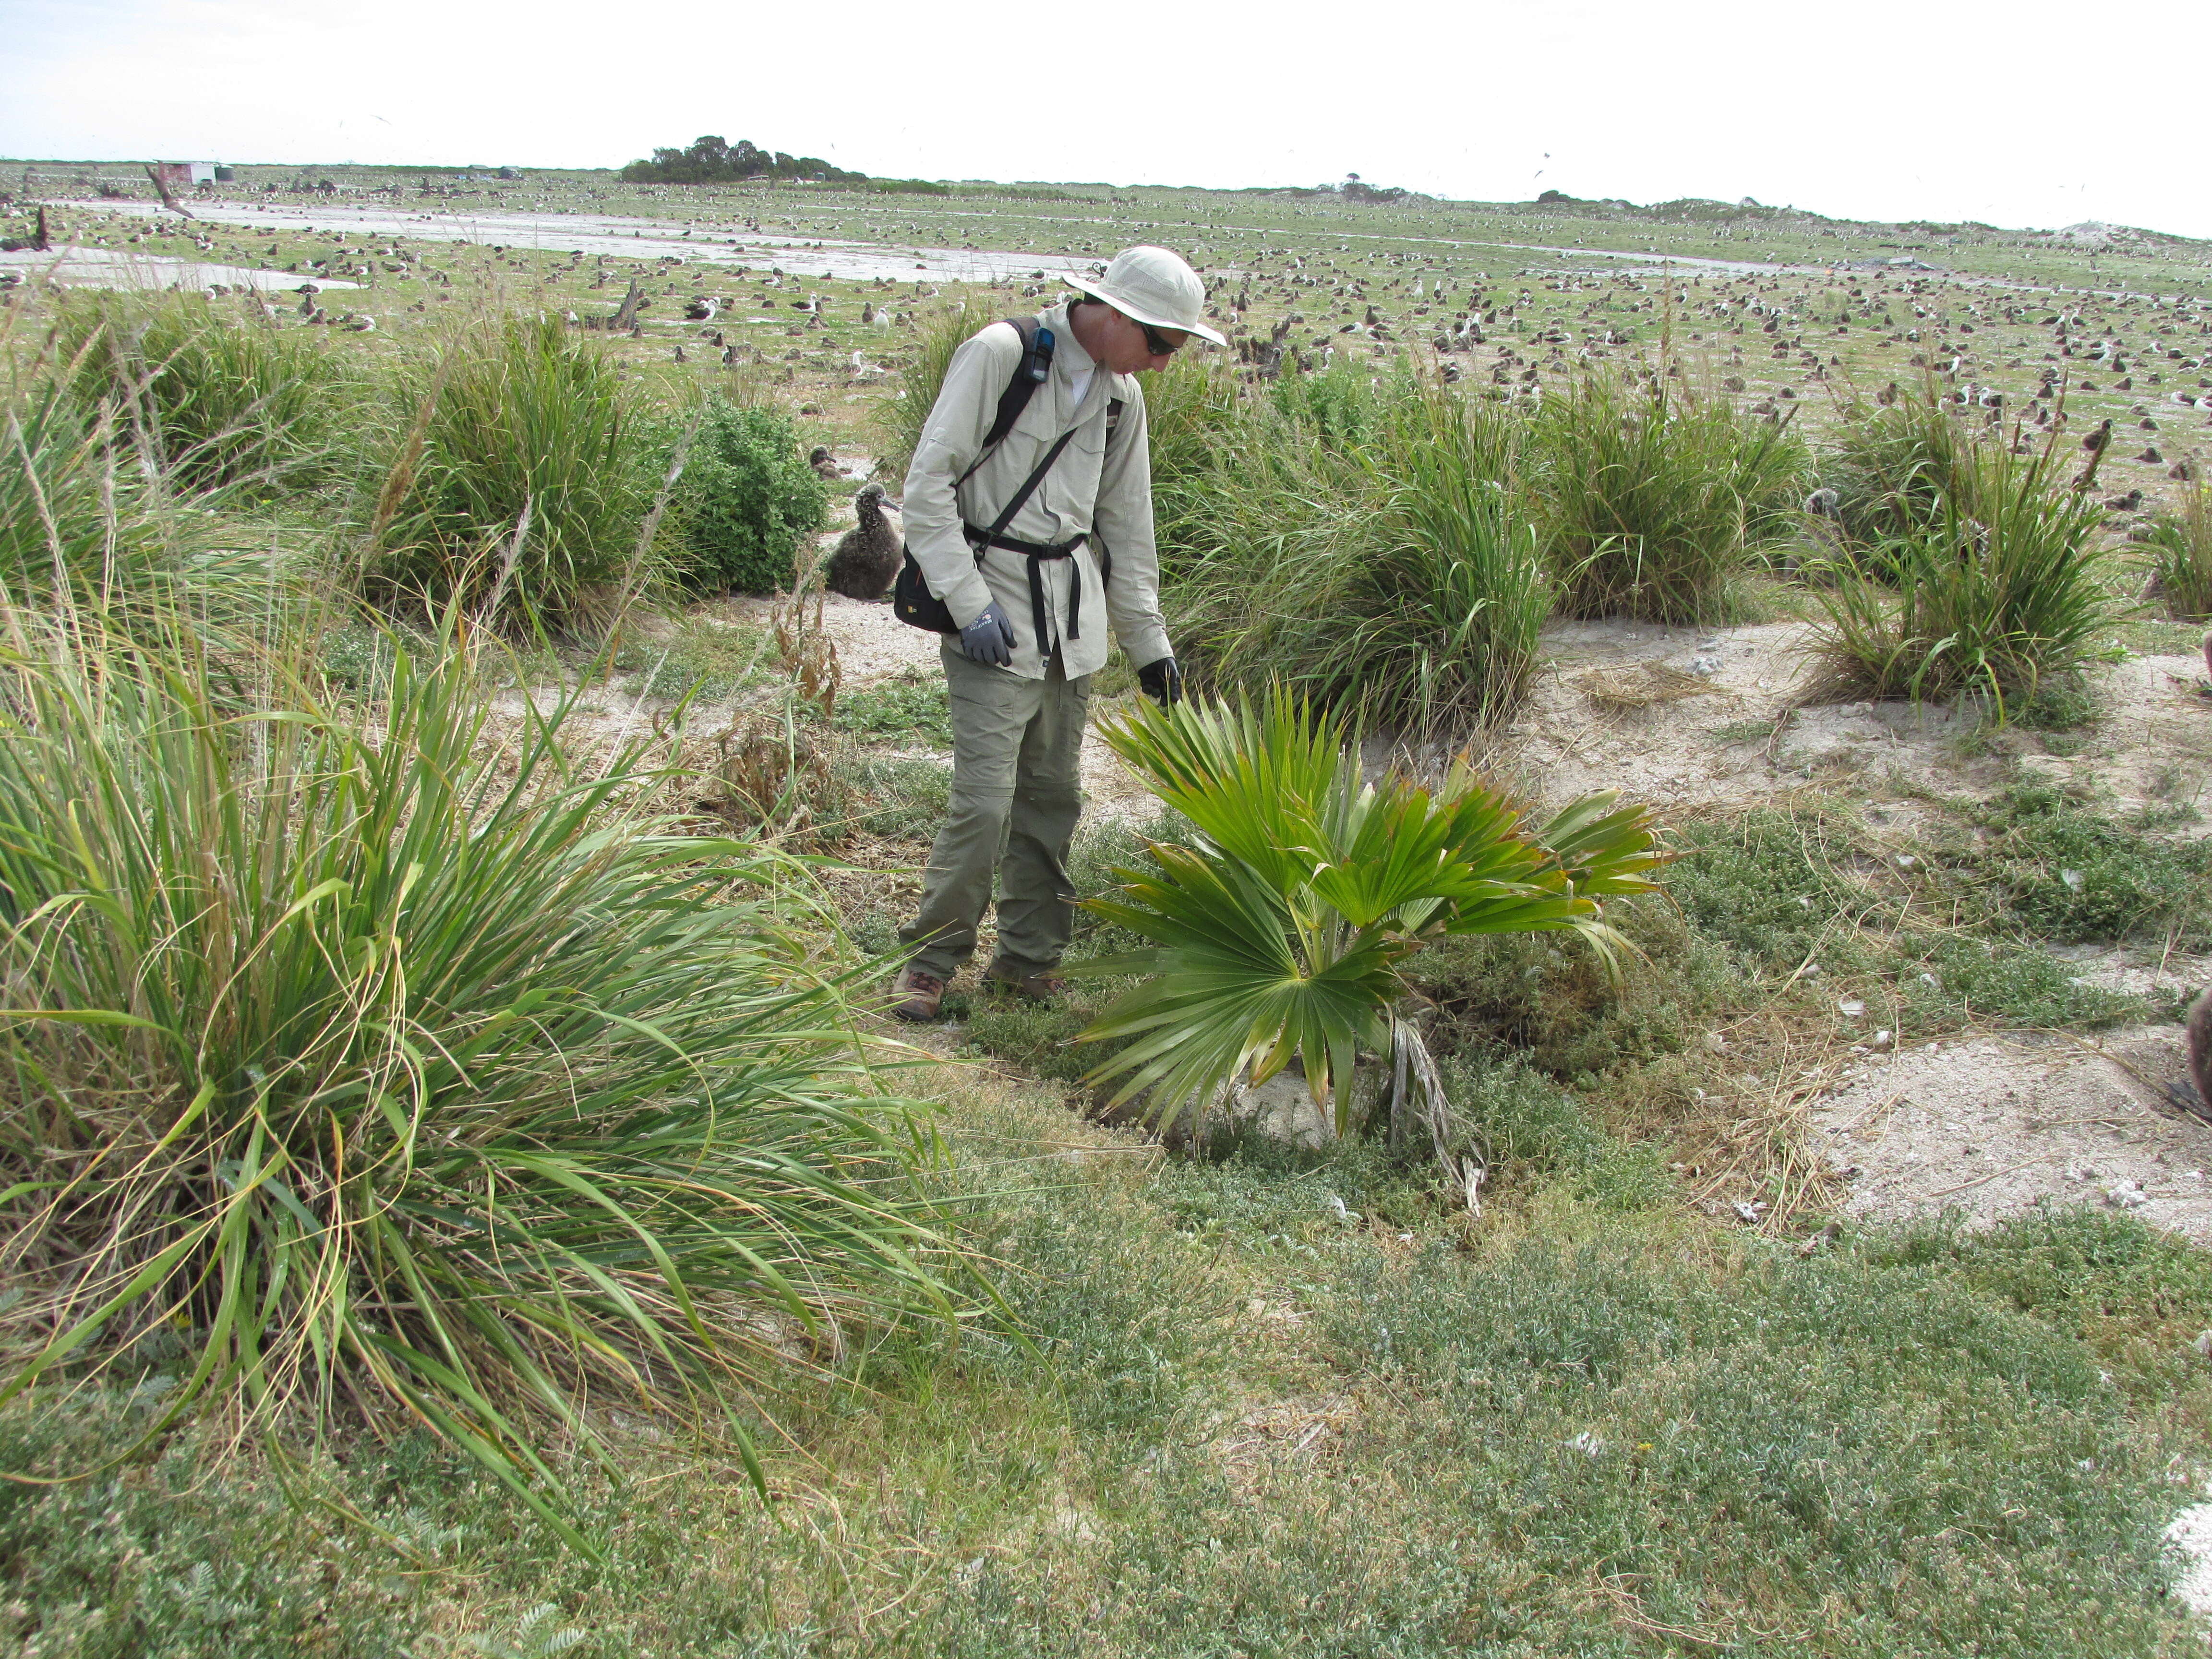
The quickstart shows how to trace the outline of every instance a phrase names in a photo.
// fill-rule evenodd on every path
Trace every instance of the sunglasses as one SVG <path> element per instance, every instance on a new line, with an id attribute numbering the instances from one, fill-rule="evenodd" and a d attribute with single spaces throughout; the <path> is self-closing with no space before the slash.
<path id="1" fill-rule="evenodd" d="M 1171 355 L 1187 343 L 1188 336 L 1183 340 L 1170 342 L 1151 325 L 1138 321 L 1138 325 L 1142 332 L 1148 350 L 1153 356 L 1164 356 Z"/>

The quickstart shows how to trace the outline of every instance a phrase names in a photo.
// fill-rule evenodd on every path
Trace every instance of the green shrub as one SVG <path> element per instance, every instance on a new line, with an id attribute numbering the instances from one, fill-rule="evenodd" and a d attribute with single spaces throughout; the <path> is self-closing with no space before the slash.
<path id="1" fill-rule="evenodd" d="M 677 575 L 688 586 L 700 591 L 769 593 L 788 589 L 794 580 L 794 556 L 827 519 L 829 495 L 825 482 L 808 465 L 790 418 L 768 407 L 738 405 L 716 395 L 709 397 L 693 441 L 687 465 L 671 499 Z"/>
<path id="2" fill-rule="evenodd" d="M 1806 465 L 1802 447 L 1787 428 L 1739 414 L 1724 400 L 1698 398 L 1661 379 L 1644 389 L 1594 374 L 1547 405 L 1534 423 L 1538 480 L 1554 563 L 1575 615 L 1623 614 L 1669 623 L 1705 622 L 1719 617 L 1729 585 L 1743 569 L 1749 554 L 1784 536 Z"/>
<path id="3" fill-rule="evenodd" d="M 421 367 L 405 380 L 402 424 L 376 489 L 371 591 L 441 609 L 455 601 L 475 611 L 498 599 L 495 620 L 565 630 L 596 618 L 632 577 L 640 520 L 654 481 L 632 432 L 629 403 L 609 357 L 550 320 L 480 324 L 451 340 L 436 365 Z M 528 526 L 515 545 L 526 508 Z"/>
<path id="4" fill-rule="evenodd" d="M 561 747 L 562 708 L 488 740 L 490 705 L 459 649 L 429 670 L 396 653 L 383 712 L 368 730 L 308 705 L 223 720 L 200 675 L 113 652 L 88 662 L 48 649 L 12 665 L 0 690 L 13 730 L 1 748 L 0 960 L 15 1007 L 0 1034 L 17 1102 L 0 1128 L 0 1182 L 15 1254 L 0 1402 L 37 1382 L 150 1373 L 162 1380 L 149 1434 L 186 1413 L 391 1410 L 427 1423 L 507 1480 L 557 1526 L 562 1486 L 542 1453 L 553 1437 L 606 1454 L 605 1399 L 740 1438 L 793 1344 L 872 1313 L 944 1301 L 917 1255 L 925 1211 L 903 1178 L 914 1126 L 856 1063 L 837 990 L 808 973 L 782 915 L 801 896 L 791 866 L 751 844 L 679 836 L 643 806 L 668 780 L 627 750 L 579 776 Z"/>
<path id="5" fill-rule="evenodd" d="M 1376 434 L 1390 392 L 1403 390 L 1395 383 L 1387 391 L 1379 389 L 1375 380 L 1347 366 L 1337 366 L 1318 373 L 1284 375 L 1273 381 L 1268 400 L 1277 414 L 1333 450 L 1349 453 L 1361 449 Z"/>
<path id="6" fill-rule="evenodd" d="M 90 405 L 112 404 L 123 426 L 140 430 L 177 485 L 193 491 L 228 486 L 267 494 L 310 488 L 342 475 L 346 416 L 364 415 L 362 380 L 325 329 L 282 331 L 258 308 L 248 314 L 202 295 L 173 295 L 150 301 L 99 293 L 73 295 L 62 312 L 62 351 L 76 365 L 75 387 Z"/>
<path id="7" fill-rule="evenodd" d="M 2083 495 L 2057 489 L 2051 453 L 2020 459 L 1995 444 L 1975 449 L 1970 478 L 1936 499 L 1928 524 L 1869 548 L 1844 547 L 1826 565 L 1833 582 L 1817 590 L 1823 617 L 1813 645 L 1826 665 L 1827 693 L 1936 700 L 1972 690 L 1990 695 L 1999 708 L 2050 678 L 2075 672 L 2087 662 L 2113 611 L 2104 557 L 2093 545 L 2100 509 Z"/>

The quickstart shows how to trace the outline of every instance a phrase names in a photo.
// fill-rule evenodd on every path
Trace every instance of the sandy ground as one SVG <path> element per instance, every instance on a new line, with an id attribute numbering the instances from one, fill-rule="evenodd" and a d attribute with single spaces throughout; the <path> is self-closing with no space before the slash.
<path id="1" fill-rule="evenodd" d="M 1794 622 L 1704 630 L 1610 621 L 1553 623 L 1543 635 L 1548 666 L 1492 763 L 1522 774 L 1552 800 L 1611 787 L 1673 810 L 1747 805 L 1820 781 L 1834 788 L 1854 781 L 1868 797 L 1926 790 L 1950 795 L 1982 793 L 2002 781 L 2002 764 L 1977 767 L 1960 757 L 1958 741 L 1979 719 L 1944 708 L 1858 702 L 1809 703 L 1809 628 Z M 2119 812 L 2140 804 L 2168 766 L 2212 767 L 2212 707 L 2193 695 L 2203 665 L 2195 654 L 2136 656 L 2094 674 L 2102 719 L 2085 754 L 2063 763 L 2030 752 L 2023 764 L 2066 773 L 2112 792 Z M 1639 709 L 1621 706 L 1644 696 L 1659 699 Z"/>
<path id="2" fill-rule="evenodd" d="M 2163 1086 L 2183 1073 L 2179 1027 L 2125 1029 L 2093 1039 L 2048 1034 L 1968 1037 L 1929 1043 L 1893 1056 L 1872 1055 L 1808 1114 L 1812 1136 L 1850 1188 L 1844 1214 L 1863 1218 L 1903 1218 L 1955 1210 L 1985 1222 L 2045 1200 L 2100 1204 L 2212 1243 L 2212 1127 L 2173 1107 Z"/>

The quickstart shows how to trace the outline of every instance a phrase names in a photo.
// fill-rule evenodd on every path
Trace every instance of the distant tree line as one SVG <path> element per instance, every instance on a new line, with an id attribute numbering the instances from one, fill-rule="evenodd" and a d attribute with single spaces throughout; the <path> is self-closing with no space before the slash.
<path id="1" fill-rule="evenodd" d="M 641 183 L 707 184 L 762 179 L 860 184 L 869 182 L 866 174 L 842 169 L 819 158 L 799 156 L 760 149 L 746 139 L 732 146 L 720 136 L 702 136 L 685 149 L 657 148 L 650 161 L 638 159 L 622 169 L 620 176 L 625 181 Z"/>

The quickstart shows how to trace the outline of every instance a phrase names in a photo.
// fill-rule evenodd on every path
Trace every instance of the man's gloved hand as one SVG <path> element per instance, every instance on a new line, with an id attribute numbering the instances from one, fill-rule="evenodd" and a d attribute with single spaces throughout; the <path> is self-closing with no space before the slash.
<path id="1" fill-rule="evenodd" d="M 1181 701 L 1183 689 L 1182 675 L 1175 659 L 1170 655 L 1139 668 L 1137 673 L 1139 685 L 1145 692 L 1164 706 L 1170 706 Z"/>
<path id="2" fill-rule="evenodd" d="M 1002 667 L 1011 665 L 1015 636 L 1013 624 L 1006 614 L 994 600 L 960 631 L 961 649 L 971 660 Z"/>

